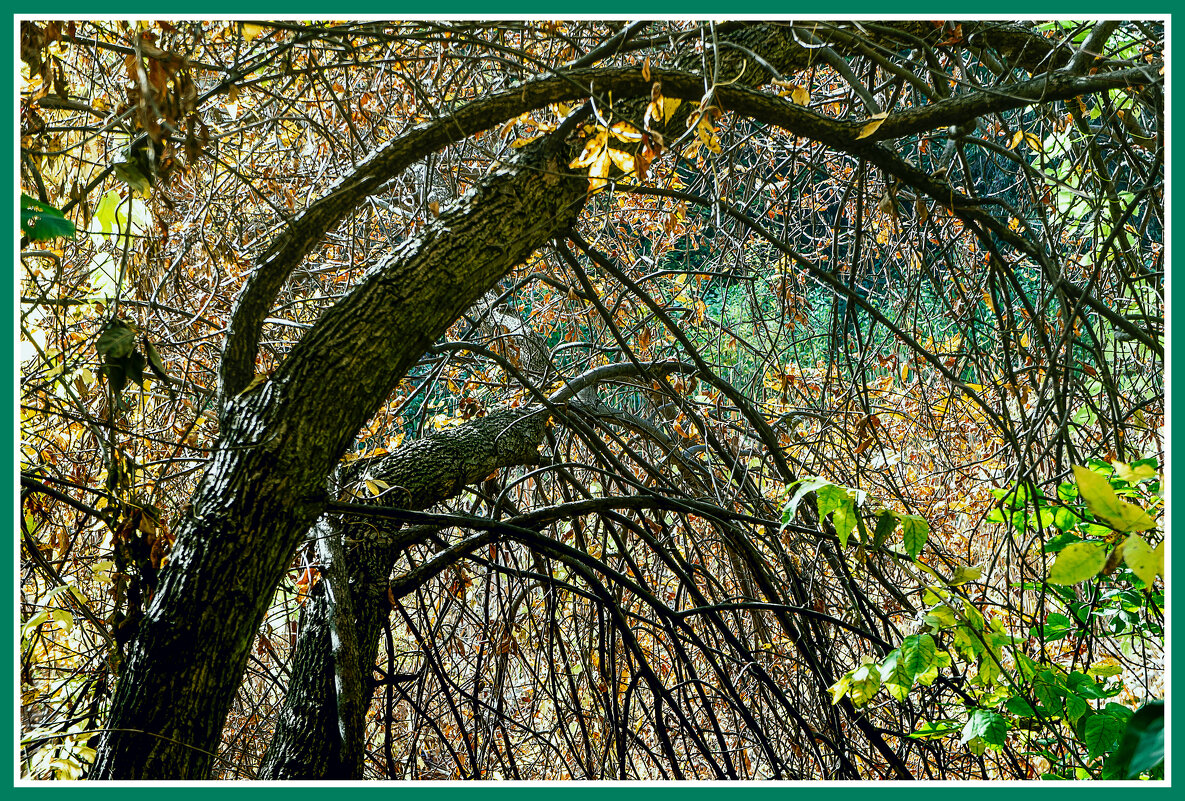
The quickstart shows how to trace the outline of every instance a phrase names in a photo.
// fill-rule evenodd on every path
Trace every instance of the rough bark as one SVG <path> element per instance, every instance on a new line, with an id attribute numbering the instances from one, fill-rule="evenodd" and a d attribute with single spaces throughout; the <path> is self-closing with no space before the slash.
<path id="1" fill-rule="evenodd" d="M 326 478 L 359 429 L 414 362 L 463 311 L 541 243 L 570 225 L 586 198 L 587 180 L 562 176 L 563 141 L 546 141 L 527 149 L 512 168 L 494 175 L 447 211 L 418 239 L 409 243 L 318 322 L 268 383 L 226 401 L 223 435 L 178 532 L 174 553 L 126 661 L 112 704 L 111 729 L 100 748 L 93 775 L 108 778 L 202 778 L 209 774 L 223 721 L 245 665 L 247 651 L 268 602 L 299 541 L 321 512 Z"/>
<path id="2" fill-rule="evenodd" d="M 321 555 L 322 583 L 328 585 L 308 601 L 293 660 L 293 678 L 259 777 L 267 779 L 361 779 L 362 753 L 350 743 L 362 735 L 363 721 L 353 710 L 367 708 L 374 685 L 371 680 L 382 624 L 391 607 L 386 595 L 391 570 L 400 549 L 408 543 L 394 535 L 395 523 L 375 533 L 373 522 L 355 519 L 339 520 L 315 528 L 316 535 L 336 539 L 338 552 Z M 356 480 L 379 479 L 392 487 L 384 504 L 406 509 L 426 509 L 504 466 L 536 463 L 548 416 L 543 409 L 504 410 L 425 438 L 363 465 Z M 364 677 L 364 682 L 348 688 L 357 695 L 345 704 L 350 719 L 344 719 L 340 676 L 344 671 Z M 331 595 L 347 595 L 354 617 L 332 614 Z M 352 650 L 353 665 L 343 667 L 338 661 L 352 656 L 333 644 L 334 636 L 357 643 Z M 326 555 L 337 563 L 326 565 Z"/>
<path id="3" fill-rule="evenodd" d="M 294 223 L 289 234 L 265 255 L 232 323 L 222 378 L 223 434 L 177 532 L 175 550 L 127 658 L 113 699 L 109 732 L 103 739 L 92 776 L 99 778 L 206 778 L 210 773 L 221 728 L 268 601 L 295 548 L 324 508 L 325 480 L 358 431 L 416 359 L 465 310 L 510 269 L 574 222 L 586 198 L 587 180 L 566 175 L 571 149 L 560 137 L 553 136 L 525 148 L 518 160 L 451 206 L 417 239 L 406 244 L 315 325 L 267 383 L 238 395 L 251 376 L 260 321 L 292 267 L 348 211 L 390 177 L 372 163 L 328 195 L 325 204 Z M 811 57 L 788 26 L 750 25 L 735 30 L 730 48 L 720 48 L 718 82 L 742 77 L 749 85 L 808 64 Z M 892 43 L 913 37 L 934 43 L 940 33 L 927 23 L 898 23 L 872 31 Z M 649 83 L 629 76 L 621 84 L 648 96 Z M 912 176 L 931 194 L 941 191 L 928 176 Z M 441 143 L 472 132 L 462 127 L 442 135 Z M 694 54 L 675 66 L 687 70 L 700 61 Z M 396 169 L 409 157 L 404 153 L 384 168 Z M 1013 46 L 1032 49 L 1038 44 L 1030 37 Z M 909 171 L 893 162 L 899 176 Z"/>

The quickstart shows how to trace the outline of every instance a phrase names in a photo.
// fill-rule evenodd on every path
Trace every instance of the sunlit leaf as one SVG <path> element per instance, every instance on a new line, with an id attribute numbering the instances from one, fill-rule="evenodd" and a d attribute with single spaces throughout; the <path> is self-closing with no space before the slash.
<path id="1" fill-rule="evenodd" d="M 910 635 L 903 640 L 900 650 L 899 664 L 903 665 L 911 678 L 928 670 L 935 661 L 937 653 L 937 648 L 933 638 L 928 632 L 915 635 Z"/>
<path id="2" fill-rule="evenodd" d="M 1154 528 L 1156 524 L 1142 508 L 1120 499 L 1104 476 L 1083 466 L 1074 465 L 1073 469 L 1078 489 L 1089 510 L 1098 518 L 1116 530 L 1126 532 L 1147 530 Z"/>
<path id="3" fill-rule="evenodd" d="M 1139 464 L 1133 467 L 1122 462 L 1115 461 L 1111 463 L 1116 472 L 1117 476 L 1125 481 L 1129 484 L 1134 485 L 1146 479 L 1154 478 L 1157 474 L 1154 468 L 1150 465 L 1146 463 Z"/>
<path id="4" fill-rule="evenodd" d="M 899 516 L 902 528 L 903 544 L 907 552 L 912 558 L 916 558 L 923 548 L 929 536 L 930 529 L 928 521 L 917 515 L 904 515 Z"/>
<path id="5" fill-rule="evenodd" d="M 859 140 L 870 136 L 878 130 L 888 116 L 888 112 L 881 112 L 871 116 L 867 122 L 862 127 L 855 139 Z"/>
<path id="6" fill-rule="evenodd" d="M 1049 573 L 1048 579 L 1051 583 L 1066 585 L 1075 584 L 1093 577 L 1103 568 L 1106 560 L 1106 547 L 1100 543 L 1080 542 L 1068 546 L 1060 552 Z"/>
<path id="7" fill-rule="evenodd" d="M 957 565 L 954 574 L 949 582 L 953 586 L 957 586 L 971 582 L 981 577 L 982 573 L 982 568 L 978 566 Z"/>
<path id="8" fill-rule="evenodd" d="M 1122 544 L 1123 558 L 1125 562 L 1135 575 L 1148 586 L 1151 587 L 1157 575 L 1164 575 L 1163 550 L 1153 548 L 1143 538 L 1136 534 L 1130 534 Z"/>

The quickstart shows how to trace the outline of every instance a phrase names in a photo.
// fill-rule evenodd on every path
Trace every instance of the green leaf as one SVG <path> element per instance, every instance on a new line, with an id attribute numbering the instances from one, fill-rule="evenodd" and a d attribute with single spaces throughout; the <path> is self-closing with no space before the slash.
<path id="1" fill-rule="evenodd" d="M 134 381 L 138 386 L 143 386 L 145 359 L 143 355 L 137 349 L 119 361 L 119 363 L 123 368 L 129 380 Z"/>
<path id="2" fill-rule="evenodd" d="M 1100 700 L 1110 697 L 1116 693 L 1108 690 L 1102 685 L 1094 681 L 1089 675 L 1075 670 L 1069 675 L 1066 688 L 1086 699 Z"/>
<path id="3" fill-rule="evenodd" d="M 155 348 L 145 335 L 142 339 L 142 343 L 147 359 L 148 365 L 151 369 L 153 373 L 166 382 L 171 382 L 160 357 Z"/>
<path id="4" fill-rule="evenodd" d="M 33 242 L 44 241 L 60 237 L 74 237 L 76 226 L 55 207 L 22 193 L 20 197 L 21 205 L 21 230 Z"/>
<path id="5" fill-rule="evenodd" d="M 1048 580 L 1050 583 L 1066 585 L 1079 583 L 1097 575 L 1106 562 L 1106 550 L 1103 544 L 1090 542 L 1071 544 L 1061 551 L 1049 572 Z"/>
<path id="6" fill-rule="evenodd" d="M 1142 538 L 1136 534 L 1130 534 L 1122 545 L 1124 561 L 1136 576 L 1147 586 L 1151 587 L 1157 575 L 1163 575 L 1164 570 L 1163 557 L 1163 550 L 1156 551 Z"/>
<path id="7" fill-rule="evenodd" d="M 109 363 L 102 366 L 100 372 L 108 381 L 114 394 L 117 398 L 121 394 L 127 383 L 128 378 L 125 370 L 121 363 Z"/>
<path id="8" fill-rule="evenodd" d="M 926 633 L 911 635 L 904 639 L 900 648 L 900 656 L 897 663 L 905 669 L 911 679 L 924 672 L 936 661 L 937 647 L 932 635 Z"/>
<path id="9" fill-rule="evenodd" d="M 896 700 L 902 703 L 907 696 L 914 682 L 914 675 L 907 670 L 901 659 L 901 649 L 896 649 L 888 654 L 880 664 L 879 669 L 884 688 Z"/>
<path id="10" fill-rule="evenodd" d="M 794 493 L 783 509 L 782 522 L 789 523 L 793 518 L 802 499 L 809 493 L 817 490 L 822 487 L 832 483 L 826 479 L 818 476 L 802 478 L 795 484 L 796 488 Z"/>
<path id="11" fill-rule="evenodd" d="M 1088 508 L 1095 516 L 1116 530 L 1125 532 L 1140 531 L 1154 528 L 1156 524 L 1140 506 L 1120 500 L 1106 478 L 1086 467 L 1074 465 L 1073 469 L 1080 493 Z"/>
<path id="12" fill-rule="evenodd" d="M 1034 695 L 1048 715 L 1062 715 L 1061 694 L 1061 687 L 1051 671 L 1045 670 L 1033 679 L 1032 687 Z"/>
<path id="13" fill-rule="evenodd" d="M 122 161 L 111 164 L 115 175 L 126 183 L 135 191 L 146 198 L 151 192 L 152 184 L 149 178 L 134 164 L 130 162 Z"/>
<path id="14" fill-rule="evenodd" d="M 897 522 L 896 516 L 890 511 L 886 510 L 881 513 L 878 519 L 874 534 L 874 545 L 879 546 L 883 544 L 896 528 Z"/>
<path id="15" fill-rule="evenodd" d="M 1006 719 L 1001 715 L 990 710 L 976 709 L 971 714 L 964 728 L 960 743 L 969 744 L 974 738 L 980 738 L 989 745 L 998 747 L 1004 745 L 1007 733 L 1010 727 Z"/>
<path id="16" fill-rule="evenodd" d="M 1036 712 L 1029 701 L 1020 696 L 1011 696 L 1005 704 L 1005 707 L 1013 714 L 1023 718 L 1031 718 L 1036 716 Z"/>
<path id="17" fill-rule="evenodd" d="M 118 318 L 110 321 L 96 341 L 96 350 L 108 362 L 116 361 L 127 357 L 132 351 L 135 340 L 135 331 L 125 322 Z"/>
<path id="18" fill-rule="evenodd" d="M 841 548 L 845 547 L 857 524 L 858 518 L 850 502 L 835 510 L 833 514 L 833 521 L 839 540 Z"/>
<path id="19" fill-rule="evenodd" d="M 968 583 L 977 579 L 982 575 L 982 568 L 975 566 L 957 565 L 953 576 L 948 583 L 952 586 L 957 586 Z"/>
<path id="20" fill-rule="evenodd" d="M 941 630 L 953 626 L 957 623 L 957 619 L 953 609 L 945 604 L 939 604 L 927 612 L 924 619 L 926 624 L 936 630 Z"/>
<path id="21" fill-rule="evenodd" d="M 902 527 L 903 543 L 910 558 L 916 558 L 924 546 L 928 538 L 930 530 L 928 522 L 920 516 L 902 514 L 900 518 Z"/>
<path id="22" fill-rule="evenodd" d="M 935 739 L 941 737 L 948 736 L 958 731 L 960 727 L 957 720 L 950 719 L 946 719 L 921 724 L 914 732 L 909 735 L 913 739 Z"/>
<path id="23" fill-rule="evenodd" d="M 845 489 L 830 482 L 826 482 L 816 488 L 816 498 L 819 516 L 821 518 L 825 517 L 850 499 L 850 495 Z"/>
<path id="24" fill-rule="evenodd" d="M 1057 535 L 1046 542 L 1043 546 L 1043 552 L 1048 553 L 1054 553 L 1059 552 L 1069 545 L 1084 540 L 1078 533 L 1070 532 Z M 1076 517 L 1075 524 L 1080 522 Z"/>
<path id="25" fill-rule="evenodd" d="M 940 668 L 946 668 L 950 667 L 953 661 L 949 653 L 945 651 L 937 651 L 935 662 L 924 672 L 916 676 L 916 682 L 924 686 L 931 686 L 938 676 Z"/>
<path id="26" fill-rule="evenodd" d="M 866 662 L 850 674 L 851 678 L 850 696 L 854 705 L 858 707 L 866 704 L 876 693 L 880 686 L 881 679 L 877 663 L 866 656 Z"/>
<path id="27" fill-rule="evenodd" d="M 1066 717 L 1073 721 L 1075 721 L 1088 711 L 1089 707 L 1083 698 L 1071 692 L 1067 692 L 1064 702 Z"/>
<path id="28" fill-rule="evenodd" d="M 1124 723 L 1115 717 L 1107 714 L 1094 714 L 1086 722 L 1083 731 L 1083 739 L 1089 750 L 1088 758 L 1093 759 L 1111 750 L 1124 730 Z"/>
<path id="29" fill-rule="evenodd" d="M 852 678 L 851 673 L 847 673 L 832 685 L 828 688 L 832 695 L 832 705 L 836 704 L 848 693 L 851 688 L 851 682 Z"/>
<path id="30" fill-rule="evenodd" d="M 1153 771 L 1164 763 L 1164 704 L 1162 700 L 1143 705 L 1128 721 L 1118 747 L 1108 760 L 1104 770 L 1104 777 L 1123 780 L 1138 779 L 1141 773 Z"/>

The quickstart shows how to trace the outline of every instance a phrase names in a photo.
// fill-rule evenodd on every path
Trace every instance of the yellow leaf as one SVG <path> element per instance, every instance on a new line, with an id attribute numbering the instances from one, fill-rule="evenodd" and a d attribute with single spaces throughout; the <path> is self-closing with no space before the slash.
<path id="1" fill-rule="evenodd" d="M 1106 551 L 1102 543 L 1080 542 L 1069 545 L 1060 552 L 1049 572 L 1048 581 L 1055 584 L 1067 585 L 1079 583 L 1097 575 L 1106 562 Z"/>
<path id="2" fill-rule="evenodd" d="M 245 41 L 250 42 L 259 36 L 267 32 L 268 29 L 259 25 L 244 23 L 242 26 L 242 34 Z"/>
<path id="3" fill-rule="evenodd" d="M 606 129 L 600 127 L 587 141 L 581 155 L 568 165 L 572 168 L 579 168 L 592 165 L 600 159 L 606 147 L 608 134 Z"/>
<path id="4" fill-rule="evenodd" d="M 662 109 L 662 118 L 664 123 L 669 122 L 682 101 L 677 98 L 673 98 L 661 97 Z"/>
<path id="5" fill-rule="evenodd" d="M 855 138 L 857 140 L 865 138 L 876 132 L 888 116 L 888 112 L 881 112 L 871 116 L 862 128 L 860 132 Z"/>
<path id="6" fill-rule="evenodd" d="M 810 98 L 810 93 L 805 87 L 799 86 L 795 86 L 791 93 L 791 99 L 794 103 L 805 106 L 809 104 Z"/>
<path id="7" fill-rule="evenodd" d="M 612 161 L 609 148 L 603 147 L 595 160 L 590 167 L 589 174 L 589 192 L 595 192 L 603 188 L 607 183 L 607 177 Z"/>
<path id="8" fill-rule="evenodd" d="M 1156 472 L 1149 464 L 1141 464 L 1134 468 L 1124 463 L 1117 461 L 1110 462 L 1119 477 L 1128 483 L 1133 485 L 1145 479 L 1156 477 Z"/>
<path id="9" fill-rule="evenodd" d="M 1040 138 L 1034 134 L 1025 132 L 1024 139 L 1026 143 L 1031 149 L 1039 151 L 1041 150 L 1042 143 Z"/>
<path id="10" fill-rule="evenodd" d="M 1106 478 L 1084 466 L 1075 465 L 1073 468 L 1079 491 L 1089 510 L 1098 518 L 1118 531 L 1127 532 L 1148 530 L 1154 528 L 1155 524 L 1146 511 L 1138 506 L 1119 499 Z"/>
<path id="11" fill-rule="evenodd" d="M 1114 657 L 1105 657 L 1091 665 L 1087 672 L 1088 675 L 1098 678 L 1121 675 L 1124 669 Z"/>
<path id="12" fill-rule="evenodd" d="M 372 495 L 377 497 L 381 495 L 383 491 L 390 488 L 388 484 L 378 479 L 368 479 L 364 481 L 365 485 Z"/>
<path id="13" fill-rule="evenodd" d="M 721 153 L 721 147 L 713 125 L 708 117 L 705 113 L 700 119 L 696 127 L 696 134 L 700 142 L 712 152 L 717 153 Z"/>
<path id="14" fill-rule="evenodd" d="M 620 121 L 613 124 L 610 128 L 610 132 L 619 140 L 625 142 L 632 142 L 641 141 L 642 137 L 642 133 L 629 123 L 624 121 Z"/>
<path id="15" fill-rule="evenodd" d="M 1132 534 L 1122 544 L 1124 561 L 1127 565 L 1138 578 L 1150 587 L 1158 574 L 1163 576 L 1164 567 L 1163 560 L 1163 550 L 1158 547 L 1155 551 L 1140 535 Z"/>
<path id="16" fill-rule="evenodd" d="M 1024 138 L 1024 132 L 1020 130 L 1017 130 L 1012 137 L 1009 143 L 1008 147 L 1011 149 L 1015 149 Z"/>
<path id="17" fill-rule="evenodd" d="M 634 157 L 628 153 L 624 151 L 609 148 L 608 153 L 613 163 L 624 172 L 629 173 L 633 173 L 635 168 Z"/>
<path id="18" fill-rule="evenodd" d="M 650 69 L 650 63 L 649 56 L 647 55 L 644 62 L 642 69 L 642 75 L 644 80 L 649 81 L 651 76 Z"/>

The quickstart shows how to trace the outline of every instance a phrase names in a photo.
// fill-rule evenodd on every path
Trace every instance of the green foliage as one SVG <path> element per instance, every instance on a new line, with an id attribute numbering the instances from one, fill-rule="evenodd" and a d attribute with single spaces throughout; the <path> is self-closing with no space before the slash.
<path id="1" fill-rule="evenodd" d="M 974 705 L 965 708 L 946 706 L 944 718 L 921 723 L 910 736 L 923 740 L 960 735 L 959 742 L 974 754 L 1000 749 L 1013 740 L 1026 754 L 1047 758 L 1054 770 L 1043 778 L 1136 778 L 1163 774 L 1163 704 L 1147 704 L 1135 717 L 1130 707 L 1110 700 L 1123 693 L 1122 668 L 1113 662 L 1099 662 L 1083 671 L 1064 667 L 1049 657 L 1052 643 L 1085 633 L 1091 626 L 1109 623 L 1113 634 L 1124 630 L 1115 621 L 1144 635 L 1162 636 L 1162 630 L 1142 613 L 1149 604 L 1164 604 L 1154 579 L 1163 572 L 1163 542 L 1155 549 L 1138 534 L 1124 534 L 1139 525 L 1141 531 L 1157 526 L 1147 509 L 1159 500 L 1159 481 L 1156 463 L 1146 460 L 1129 465 L 1095 462 L 1075 470 L 1076 482 L 1059 485 L 1056 499 L 1048 499 L 1024 485 L 996 492 L 995 521 L 1027 530 L 1050 530 L 1059 532 L 1044 543 L 1043 552 L 1056 555 L 1045 582 L 1023 586 L 1044 592 L 1058 611 L 1050 611 L 1027 632 L 1037 648 L 1018 648 L 1027 639 L 1008 632 L 999 616 L 984 614 L 974 596 L 963 595 L 960 586 L 980 577 L 979 567 L 958 566 L 949 580 L 917 560 L 924 573 L 939 580 L 923 590 L 922 631 L 909 635 L 879 662 L 867 656 L 859 667 L 840 677 L 830 689 L 834 703 L 847 696 L 857 707 L 869 704 L 882 689 L 895 701 L 904 703 L 946 671 L 966 678 L 965 688 Z M 925 524 L 884 510 L 876 523 L 877 541 L 887 539 L 901 521 L 905 549 L 914 560 L 926 540 L 911 541 L 910 527 Z M 837 509 L 845 503 L 840 489 L 818 477 L 801 481 L 793 503 L 808 491 L 827 494 L 819 509 Z M 1092 581 L 1099 585 L 1092 604 L 1083 602 L 1072 586 Z M 1070 750 L 1054 751 L 1059 741 Z M 1117 570 L 1122 558 L 1129 570 Z"/>
<path id="2" fill-rule="evenodd" d="M 55 207 L 22 193 L 20 197 L 21 213 L 21 232 L 35 242 L 45 241 L 61 237 L 74 237 L 75 225 Z"/>
<path id="3" fill-rule="evenodd" d="M 1162 700 L 1143 705 L 1128 721 L 1119 745 L 1103 767 L 1103 778 L 1124 780 L 1137 779 L 1146 772 L 1153 778 L 1163 778 L 1164 748 L 1164 704 Z"/>

